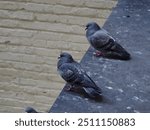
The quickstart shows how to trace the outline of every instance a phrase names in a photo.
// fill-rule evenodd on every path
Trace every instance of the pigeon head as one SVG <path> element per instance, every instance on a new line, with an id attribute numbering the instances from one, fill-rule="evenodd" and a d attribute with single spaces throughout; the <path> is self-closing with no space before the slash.
<path id="1" fill-rule="evenodd" d="M 31 107 L 27 107 L 25 110 L 25 112 L 30 113 L 38 113 L 36 110 Z"/>
<path id="2" fill-rule="evenodd" d="M 95 32 L 101 29 L 99 25 L 95 22 L 89 22 L 86 26 L 85 30 L 87 30 L 86 33 L 86 37 L 89 38 L 89 36 L 93 35 Z"/>
<path id="3" fill-rule="evenodd" d="M 93 30 L 97 31 L 97 30 L 101 29 L 99 25 L 95 22 L 89 22 L 86 26 L 85 30 Z"/>
<path id="4" fill-rule="evenodd" d="M 63 61 L 65 63 L 70 63 L 74 61 L 73 57 L 68 53 L 66 52 L 62 52 L 64 53 L 61 53 L 59 57 L 58 58 L 58 59 Z"/>

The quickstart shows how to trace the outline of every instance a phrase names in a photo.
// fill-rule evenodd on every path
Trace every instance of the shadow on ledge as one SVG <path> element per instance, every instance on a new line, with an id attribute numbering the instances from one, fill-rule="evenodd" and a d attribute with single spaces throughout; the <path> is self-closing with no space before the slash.
<path id="1" fill-rule="evenodd" d="M 92 54 L 94 50 L 90 47 L 89 49 L 83 58 L 81 62 L 82 65 L 98 86 L 100 86 L 103 92 L 104 98 L 104 102 L 96 102 L 92 100 L 82 97 L 76 94 L 63 91 L 61 93 L 53 105 L 49 112 L 53 113 L 55 112 L 59 113 L 60 112 L 72 112 L 76 113 L 77 112 L 86 113 L 99 112 L 103 113 L 108 112 L 114 113 L 119 112 L 119 113 L 138 112 L 150 112 L 150 51 L 150 0 L 119 0 L 117 5 L 108 19 L 104 26 L 104 28 L 112 34 L 118 40 L 120 44 L 124 46 L 128 50 L 132 57 L 131 61 L 124 61 L 107 59 L 95 57 Z"/>

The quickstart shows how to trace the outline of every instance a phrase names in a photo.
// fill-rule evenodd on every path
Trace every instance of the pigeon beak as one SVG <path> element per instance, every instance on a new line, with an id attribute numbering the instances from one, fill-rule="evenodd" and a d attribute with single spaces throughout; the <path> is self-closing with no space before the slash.
<path id="1" fill-rule="evenodd" d="M 57 58 L 60 59 L 60 56 Z"/>
<path id="2" fill-rule="evenodd" d="M 87 28 L 86 26 L 85 30 L 89 29 Z"/>

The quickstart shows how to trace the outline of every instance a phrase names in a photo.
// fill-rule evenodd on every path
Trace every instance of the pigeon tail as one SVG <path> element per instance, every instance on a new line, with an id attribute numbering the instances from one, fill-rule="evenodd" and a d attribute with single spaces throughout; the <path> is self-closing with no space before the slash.
<path id="1" fill-rule="evenodd" d="M 115 42 L 113 46 L 112 45 L 110 49 L 109 47 L 109 50 L 104 51 L 103 54 L 104 57 L 114 59 L 126 60 L 130 60 L 131 58 L 130 54 L 119 44 L 116 42 Z"/>
<path id="2" fill-rule="evenodd" d="M 127 53 L 122 53 L 124 52 L 120 53 L 111 51 L 109 52 L 107 52 L 103 53 L 103 57 L 109 58 L 112 59 L 127 60 L 130 60 L 131 59 L 130 54 L 126 52 Z"/>
<path id="3" fill-rule="evenodd" d="M 85 92 L 86 96 L 91 97 L 89 98 L 101 101 L 102 99 L 102 95 L 101 91 L 96 91 L 95 89 L 91 88 L 83 88 L 84 92 Z"/>

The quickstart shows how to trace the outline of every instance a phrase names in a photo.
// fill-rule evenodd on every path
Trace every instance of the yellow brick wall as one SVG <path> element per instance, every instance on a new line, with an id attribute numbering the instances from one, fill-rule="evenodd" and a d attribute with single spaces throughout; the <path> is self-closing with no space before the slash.
<path id="1" fill-rule="evenodd" d="M 85 36 L 85 25 L 90 21 L 95 21 L 101 25 L 103 24 L 111 12 L 112 7 L 116 6 L 116 0 L 0 0 L 0 112 L 24 112 L 24 108 L 31 106 L 35 108 L 39 111 L 48 111 L 50 107 L 53 103 L 60 92 L 64 85 L 64 81 L 58 76 L 56 66 L 57 58 L 61 51 L 65 51 L 69 52 L 73 55 L 75 59 L 79 61 L 87 50 L 89 46 Z"/>

